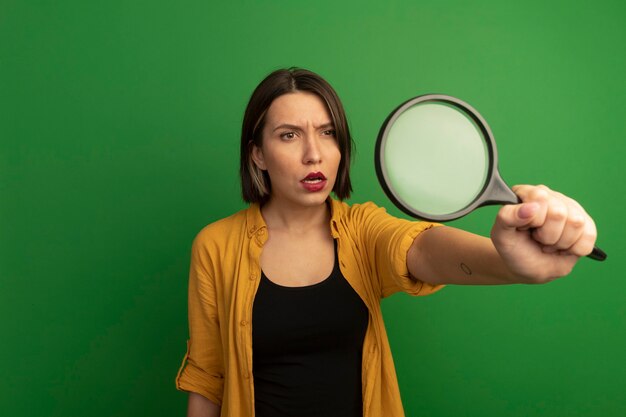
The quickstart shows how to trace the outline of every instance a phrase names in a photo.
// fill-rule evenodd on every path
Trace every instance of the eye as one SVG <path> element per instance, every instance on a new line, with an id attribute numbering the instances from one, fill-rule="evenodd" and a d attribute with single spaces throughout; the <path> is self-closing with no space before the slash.
<path id="1" fill-rule="evenodd" d="M 335 137 L 336 135 L 336 131 L 333 129 L 329 129 L 322 131 L 322 135 L 326 136 Z"/>
<path id="2" fill-rule="evenodd" d="M 291 140 L 295 139 L 296 135 L 295 132 L 291 131 L 289 131 L 280 134 L 280 138 L 286 140 Z"/>

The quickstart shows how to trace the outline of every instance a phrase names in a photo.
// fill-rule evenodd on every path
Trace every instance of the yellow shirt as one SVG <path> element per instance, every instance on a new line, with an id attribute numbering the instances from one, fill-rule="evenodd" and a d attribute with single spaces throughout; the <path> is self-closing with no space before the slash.
<path id="1" fill-rule="evenodd" d="M 189 284 L 189 319 L 190 337 L 186 354 L 176 379 L 176 385 L 179 390 L 197 392 L 220 406 L 222 416 L 243 417 L 254 416 L 254 387 L 252 375 L 252 307 L 261 274 L 260 257 L 263 245 L 267 239 L 267 228 L 257 204 L 252 204 L 249 208 L 207 226 L 200 231 L 193 243 Z M 362 360 L 362 385 L 364 417 L 404 417 L 394 365 L 380 307 L 380 299 L 399 291 L 404 291 L 412 295 L 427 295 L 441 288 L 410 278 L 406 264 L 406 255 L 413 240 L 421 232 L 438 224 L 424 222 L 413 222 L 393 217 L 372 203 L 351 206 L 329 198 L 331 209 L 330 228 L 333 238 L 337 240 L 339 264 L 342 274 L 364 302 L 369 311 L 369 323 L 364 340 Z"/>

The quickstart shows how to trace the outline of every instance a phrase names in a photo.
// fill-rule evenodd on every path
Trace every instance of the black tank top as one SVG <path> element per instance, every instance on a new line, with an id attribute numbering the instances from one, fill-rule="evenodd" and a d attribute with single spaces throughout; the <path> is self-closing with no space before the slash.
<path id="1" fill-rule="evenodd" d="M 335 264 L 331 275 L 320 283 L 302 287 L 286 287 L 271 282 L 263 273 L 254 302 L 252 319 L 253 347 L 253 368 L 256 417 L 362 417 L 362 387 L 361 376 L 362 346 L 369 319 L 367 307 L 342 275 L 338 265 L 337 254 L 335 244 Z"/>

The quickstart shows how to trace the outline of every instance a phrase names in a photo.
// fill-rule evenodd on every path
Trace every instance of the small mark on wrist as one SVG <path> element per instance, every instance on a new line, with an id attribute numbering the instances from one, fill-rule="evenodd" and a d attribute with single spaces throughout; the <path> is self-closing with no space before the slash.
<path id="1" fill-rule="evenodd" d="M 471 270 L 465 263 L 461 263 L 460 266 L 460 267 L 466 275 L 472 275 L 472 271 Z"/>

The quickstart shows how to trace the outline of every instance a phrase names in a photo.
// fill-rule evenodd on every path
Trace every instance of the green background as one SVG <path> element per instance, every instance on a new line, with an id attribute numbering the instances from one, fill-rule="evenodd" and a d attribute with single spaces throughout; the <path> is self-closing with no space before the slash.
<path id="1" fill-rule="evenodd" d="M 412 96 L 432 92 L 452 94 L 474 105 L 490 123 L 499 145 L 501 173 L 509 183 L 544 183 L 578 199 L 594 217 L 599 229 L 599 244 L 610 256 L 605 264 L 583 259 L 568 278 L 543 286 L 449 287 L 434 296 L 416 299 L 401 294 L 382 301 L 407 416 L 626 416 L 626 315 L 624 267 L 624 150 L 626 95 L 626 7 L 622 1 L 385 1 L 359 2 L 233 1 L 229 2 L 144 0 L 76 1 L 0 0 L 0 400 L 3 416 L 103 416 L 184 415 L 186 395 L 174 390 L 174 378 L 185 350 L 187 273 L 191 240 L 202 226 L 242 208 L 237 175 L 239 130 L 245 105 L 254 86 L 272 69 L 296 65 L 318 71 L 333 84 L 344 101 L 358 149 L 353 171 L 355 202 L 372 200 L 400 216 L 378 187 L 373 164 L 373 145 L 381 122 L 396 105 Z M 497 208 L 484 208 L 453 225 L 487 235 Z"/>

